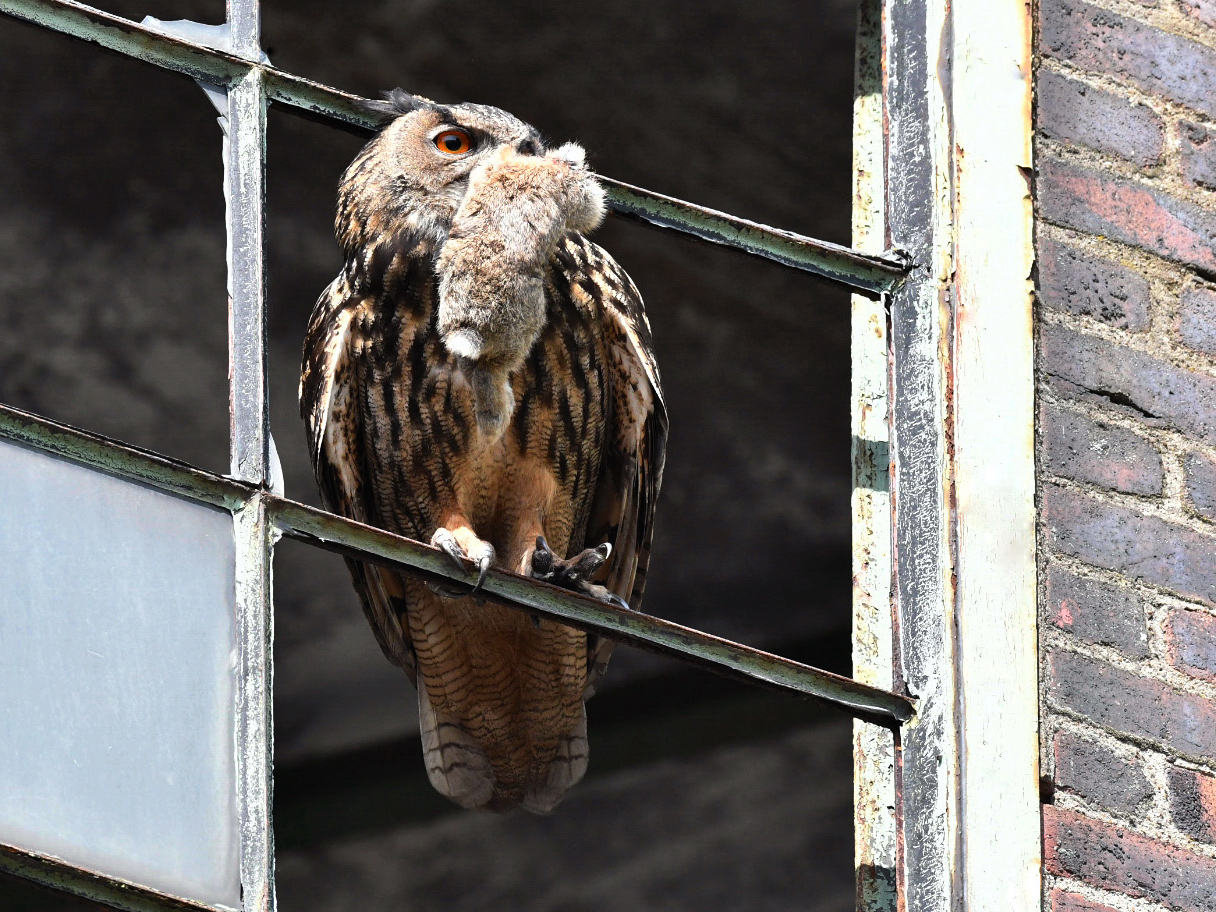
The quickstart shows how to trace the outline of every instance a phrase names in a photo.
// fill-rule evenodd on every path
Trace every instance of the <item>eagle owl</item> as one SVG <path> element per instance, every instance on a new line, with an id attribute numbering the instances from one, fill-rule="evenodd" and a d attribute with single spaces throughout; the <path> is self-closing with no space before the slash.
<path id="1" fill-rule="evenodd" d="M 339 188 L 336 230 L 345 268 L 318 300 L 309 322 L 301 377 L 301 404 L 317 479 L 327 507 L 344 516 L 438 546 L 462 566 L 497 567 L 637 609 L 642 600 L 668 424 L 647 320 L 637 289 L 613 258 L 583 236 L 602 221 L 604 193 L 573 143 L 550 150 L 535 129 L 498 108 L 471 104 L 441 105 L 396 89 L 379 109 L 394 116 L 347 168 Z M 605 667 L 613 643 L 550 620 L 427 584 L 416 577 L 348 560 L 351 575 L 380 647 L 416 683 L 425 766 L 434 788 L 463 807 L 548 813 L 583 775 L 589 760 L 584 702 Z"/>

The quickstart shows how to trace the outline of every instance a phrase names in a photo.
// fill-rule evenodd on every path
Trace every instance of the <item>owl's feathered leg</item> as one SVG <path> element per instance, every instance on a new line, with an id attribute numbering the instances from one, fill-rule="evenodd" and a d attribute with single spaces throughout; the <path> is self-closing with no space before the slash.
<path id="1" fill-rule="evenodd" d="M 610 556 L 612 548 L 606 541 L 595 548 L 587 549 L 572 558 L 564 560 L 557 557 L 543 536 L 537 536 L 535 547 L 531 556 L 531 578 L 544 581 L 591 597 L 630 611 L 630 606 L 621 598 L 602 585 L 592 582 L 590 578 L 594 575 Z"/>
<path id="2" fill-rule="evenodd" d="M 478 538 L 468 525 L 456 525 L 455 528 L 439 527 L 432 536 L 430 544 L 439 548 L 450 557 L 458 569 L 465 570 L 465 560 L 471 560 L 478 568 L 479 576 L 473 588 L 467 592 L 453 592 L 447 587 L 435 589 L 443 594 L 452 597 L 466 597 L 474 595 L 480 590 L 488 573 L 495 560 L 495 549 L 490 543 Z"/>

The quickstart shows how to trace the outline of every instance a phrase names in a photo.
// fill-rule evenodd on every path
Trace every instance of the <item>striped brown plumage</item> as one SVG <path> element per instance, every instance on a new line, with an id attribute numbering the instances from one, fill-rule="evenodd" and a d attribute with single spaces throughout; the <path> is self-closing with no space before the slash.
<path id="1" fill-rule="evenodd" d="M 383 163 L 385 133 L 352 162 L 340 190 L 337 226 L 347 265 L 317 302 L 309 323 L 301 378 L 301 405 L 319 485 L 327 507 L 343 515 L 425 542 L 440 528 L 466 521 L 479 538 L 495 546 L 497 567 L 528 575 L 537 534 L 562 558 L 608 541 L 613 549 L 597 580 L 636 609 L 640 607 L 650 550 L 655 502 L 662 475 L 667 421 L 642 298 L 626 274 L 607 253 L 576 232 L 562 236 L 544 270 L 544 324 L 521 366 L 509 376 L 514 408 L 503 434 L 493 440 L 481 431 L 461 361 L 447 349 L 438 331 L 439 287 L 435 264 L 452 222 L 442 204 L 397 192 Z M 431 782 L 463 807 L 550 811 L 588 765 L 584 700 L 603 671 L 613 644 L 572 628 L 475 598 L 453 599 L 411 577 L 350 560 L 348 568 L 384 655 L 403 668 L 418 687 L 424 753 Z M 498 126 L 495 108 L 433 106 L 439 121 Z"/>

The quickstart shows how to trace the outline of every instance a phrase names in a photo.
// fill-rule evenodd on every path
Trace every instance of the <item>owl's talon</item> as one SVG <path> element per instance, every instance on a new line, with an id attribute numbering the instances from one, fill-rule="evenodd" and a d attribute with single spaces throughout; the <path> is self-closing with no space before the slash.
<path id="1" fill-rule="evenodd" d="M 449 529 L 439 527 L 432 536 L 430 544 L 442 550 L 453 562 L 456 568 L 463 571 L 465 567 L 464 561 L 469 557 Z"/>
<path id="2" fill-rule="evenodd" d="M 606 594 L 604 600 L 605 601 L 623 610 L 632 610 L 626 601 L 619 596 L 605 589 Z"/>
<path id="3" fill-rule="evenodd" d="M 493 547 L 486 543 L 484 552 L 478 561 L 479 575 L 478 579 L 472 590 L 469 592 L 469 596 L 477 594 L 481 589 L 491 567 L 495 556 Z"/>
<path id="4" fill-rule="evenodd" d="M 456 539 L 452 532 L 444 527 L 439 527 L 432 536 L 431 544 L 444 552 L 460 571 L 466 571 L 466 561 L 473 561 L 479 572 L 478 580 L 469 591 L 457 590 L 447 585 L 436 583 L 427 583 L 428 587 L 445 598 L 457 599 L 466 598 L 477 594 L 482 587 L 496 556 L 493 546 L 487 542 L 482 542 L 472 555 L 468 554 Z"/>
<path id="5" fill-rule="evenodd" d="M 550 548 L 543 536 L 538 536 L 531 560 L 531 577 L 590 597 L 625 610 L 631 610 L 626 601 L 602 585 L 590 582 L 589 578 L 605 563 L 613 550 L 607 541 L 594 548 L 587 549 L 571 559 L 565 560 L 559 559 Z"/>

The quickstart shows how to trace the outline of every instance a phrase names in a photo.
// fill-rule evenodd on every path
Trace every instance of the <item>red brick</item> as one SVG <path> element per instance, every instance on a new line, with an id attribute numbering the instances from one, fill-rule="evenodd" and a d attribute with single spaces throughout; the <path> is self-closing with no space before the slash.
<path id="1" fill-rule="evenodd" d="M 1147 279 L 1135 270 L 1109 260 L 1093 256 L 1066 244 L 1042 238 L 1037 244 L 1038 290 L 1041 303 L 1050 309 L 1087 316 L 1115 327 L 1133 332 L 1143 332 L 1149 328 L 1148 304 L 1150 293 Z"/>
<path id="2" fill-rule="evenodd" d="M 1171 765 L 1168 771 L 1171 818 L 1178 829 L 1192 838 L 1211 844 L 1216 844 L 1216 777 L 1198 771 Z"/>
<path id="3" fill-rule="evenodd" d="M 1178 323 L 1179 336 L 1182 342 L 1192 348 L 1210 355 L 1216 355 L 1216 292 L 1207 287 L 1193 286 L 1186 289 L 1181 296 Z"/>
<path id="4" fill-rule="evenodd" d="M 1052 485 L 1043 485 L 1041 496 L 1041 511 L 1046 524 L 1048 544 L 1058 552 L 1171 590 L 1185 597 L 1216 603 L 1216 538 L 1091 496 Z"/>
<path id="5" fill-rule="evenodd" d="M 1067 61 L 1082 69 L 1111 75 L 1127 80 L 1148 92 L 1158 94 L 1211 115 L 1216 115 L 1216 52 L 1200 43 L 1077 0 L 1044 0 L 1040 8 L 1040 52 L 1047 56 Z"/>
<path id="6" fill-rule="evenodd" d="M 1216 189 L 1216 131 L 1191 122 L 1183 122 L 1179 129 L 1180 147 L 1182 156 L 1183 176 L 1188 183 L 1206 189 Z"/>
<path id="7" fill-rule="evenodd" d="M 1205 680 L 1216 682 L 1216 617 L 1197 611 L 1182 609 L 1173 609 L 1167 618 L 1165 628 L 1167 655 L 1170 662 L 1188 675 Z"/>
<path id="8" fill-rule="evenodd" d="M 1145 607 L 1137 594 L 1106 583 L 1080 577 L 1054 564 L 1049 570 L 1046 596 L 1047 608 L 1053 624 L 1085 641 L 1113 647 L 1135 659 L 1149 656 Z"/>
<path id="9" fill-rule="evenodd" d="M 1163 479 L 1162 461 L 1157 449 L 1147 440 L 1127 430 L 1092 419 L 1084 415 L 1049 405 L 1042 408 L 1041 425 L 1044 432 L 1044 454 L 1047 468 L 1055 475 L 1087 482 L 1110 489 L 1142 495 L 1161 494 Z"/>
<path id="10" fill-rule="evenodd" d="M 1158 902 L 1180 912 L 1212 912 L 1216 907 L 1216 861 L 1151 839 L 1078 813 L 1047 806 L 1044 810 L 1044 847 L 1046 868 L 1053 874 L 1074 878 L 1098 887 Z"/>
<path id="11" fill-rule="evenodd" d="M 1093 902 L 1077 894 L 1056 889 L 1051 892 L 1051 912 L 1118 912 L 1118 910 L 1106 905 Z"/>
<path id="12" fill-rule="evenodd" d="M 1074 143 L 1124 158 L 1142 166 L 1152 165 L 1160 161 L 1164 140 L 1164 127 L 1161 118 L 1146 105 L 1134 103 L 1121 96 L 1056 73 L 1040 70 L 1036 87 L 1036 129 L 1041 135 L 1064 142 Z"/>
<path id="13" fill-rule="evenodd" d="M 1158 681 L 1138 676 L 1087 656 L 1056 650 L 1048 655 L 1049 695 L 1053 704 L 1071 710 L 1112 731 L 1151 741 L 1199 762 L 1216 760 L 1216 703 L 1188 693 L 1177 691 Z"/>
<path id="14" fill-rule="evenodd" d="M 1139 247 L 1164 257 L 1211 273 L 1216 271 L 1216 213 L 1130 179 L 1112 176 L 1082 165 L 1045 157 L 1040 164 L 1036 193 L 1039 215 L 1049 222 L 1104 236 Z"/>
<path id="15" fill-rule="evenodd" d="M 1056 786 L 1075 793 L 1101 808 L 1131 818 L 1142 810 L 1153 798 L 1153 788 L 1138 765 L 1114 753 L 1099 743 L 1065 732 L 1058 732 L 1053 740 L 1054 770 L 1053 780 Z"/>
<path id="16" fill-rule="evenodd" d="M 1152 426 L 1172 427 L 1216 446 L 1216 378 L 1175 366 L 1156 357 L 1058 326 L 1041 326 L 1039 367 L 1061 393 L 1078 393 L 1099 404 L 1114 406 Z"/>

